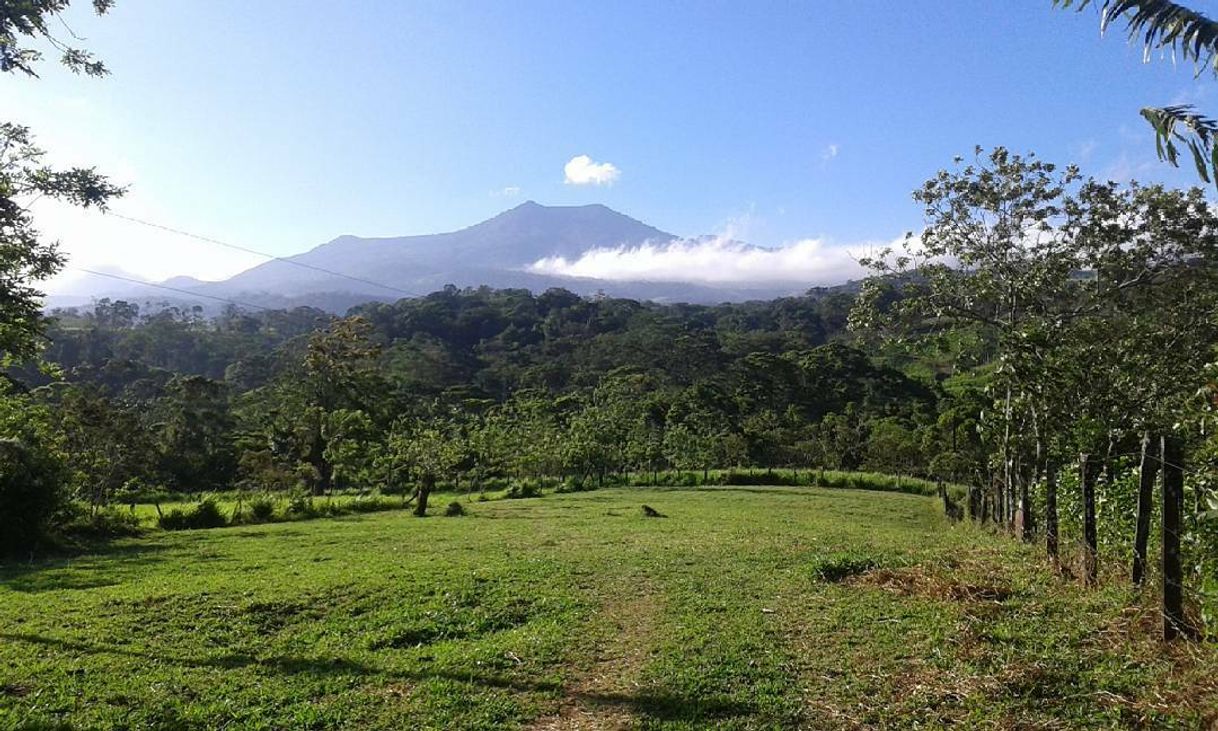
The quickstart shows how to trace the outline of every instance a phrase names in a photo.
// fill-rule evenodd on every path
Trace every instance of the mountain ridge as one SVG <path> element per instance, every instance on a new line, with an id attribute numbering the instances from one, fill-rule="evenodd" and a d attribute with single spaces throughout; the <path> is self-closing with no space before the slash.
<path id="1" fill-rule="evenodd" d="M 422 295 L 451 284 L 460 287 L 523 288 L 538 291 L 560 286 L 585 296 L 594 294 L 669 302 L 712 303 L 770 298 L 797 293 L 792 287 L 770 284 L 718 285 L 663 281 L 624 281 L 565 276 L 529 271 L 530 265 L 544 258 L 561 257 L 572 260 L 593 249 L 633 248 L 648 244 L 664 245 L 680 238 L 599 203 L 570 206 L 547 206 L 530 200 L 470 226 L 442 233 L 371 237 L 343 234 L 298 254 L 271 259 L 222 281 L 205 282 L 186 276 L 172 277 L 161 285 L 186 290 L 203 298 L 229 299 L 260 306 L 315 303 L 328 309 L 338 309 L 338 305 Z M 150 288 L 139 287 L 142 298 Z"/>

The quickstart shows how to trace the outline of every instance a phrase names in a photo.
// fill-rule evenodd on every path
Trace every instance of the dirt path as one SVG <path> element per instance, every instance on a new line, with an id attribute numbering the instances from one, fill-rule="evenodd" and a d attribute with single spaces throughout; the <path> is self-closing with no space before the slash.
<path id="1" fill-rule="evenodd" d="M 530 727 L 535 731 L 576 730 L 580 731 L 629 729 L 634 725 L 636 698 L 639 691 L 642 671 L 650 655 L 657 624 L 662 608 L 662 597 L 646 584 L 627 589 L 607 598 L 588 628 L 597 636 L 592 648 L 573 676 L 564 683 L 564 694 L 556 711 L 535 721 Z"/>

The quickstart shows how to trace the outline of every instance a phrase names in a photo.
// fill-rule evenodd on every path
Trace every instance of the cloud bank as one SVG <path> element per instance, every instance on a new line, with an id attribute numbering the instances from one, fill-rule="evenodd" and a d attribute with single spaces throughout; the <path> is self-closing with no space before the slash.
<path id="1" fill-rule="evenodd" d="M 564 167 L 564 180 L 566 184 L 575 185 L 610 185 L 620 177 L 621 171 L 610 162 L 596 163 L 587 155 L 577 155 L 567 162 Z"/>
<path id="2" fill-rule="evenodd" d="M 754 247 L 722 236 L 628 247 L 590 249 L 577 258 L 549 257 L 534 262 L 526 269 L 539 274 L 602 279 L 612 281 L 678 282 L 718 285 L 798 283 L 808 286 L 836 284 L 861 275 L 863 271 L 855 259 L 871 247 L 856 247 L 855 256 L 847 247 L 831 245 L 820 239 L 805 239 L 777 248 Z"/>

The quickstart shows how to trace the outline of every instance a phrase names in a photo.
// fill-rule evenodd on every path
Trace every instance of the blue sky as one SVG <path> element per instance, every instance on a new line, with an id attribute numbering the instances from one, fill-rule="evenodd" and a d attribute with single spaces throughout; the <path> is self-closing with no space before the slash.
<path id="1" fill-rule="evenodd" d="M 976 144 L 1035 151 L 1049 160 L 1077 162 L 1097 176 L 1191 183 L 1192 178 L 1155 162 L 1152 137 L 1138 116 L 1140 106 L 1192 100 L 1205 108 L 1215 82 L 1167 59 L 1146 64 L 1118 31 L 1101 40 L 1096 14 L 1054 11 L 1049 0 L 866 0 L 807 2 L 356 2 L 120 0 L 111 15 L 94 20 L 83 2 L 66 19 L 113 70 L 108 80 L 86 80 L 46 63 L 40 81 L 3 78 L 0 95 L 3 117 L 30 124 L 57 161 L 96 164 L 133 188 L 119 211 L 279 254 L 297 253 L 341 234 L 394 235 L 458 229 L 530 198 L 544 204 L 603 203 L 680 236 L 725 232 L 768 247 L 816 238 L 837 245 L 892 240 L 921 222 L 909 191 Z M 61 238 L 78 265 L 111 266 L 152 278 L 179 272 L 221 277 L 258 260 L 118 222 L 47 209 L 42 228 Z M 616 168 L 612 185 L 564 183 L 564 165 L 579 154 Z"/>

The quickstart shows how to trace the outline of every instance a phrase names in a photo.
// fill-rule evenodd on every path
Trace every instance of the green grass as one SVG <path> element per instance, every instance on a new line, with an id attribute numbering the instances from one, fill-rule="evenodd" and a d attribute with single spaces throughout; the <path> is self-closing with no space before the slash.
<path id="1" fill-rule="evenodd" d="M 116 504 L 109 509 L 113 512 L 133 516 L 140 529 L 162 528 L 160 518 L 175 512 L 190 514 L 204 497 L 215 505 L 226 523 L 253 523 L 293 521 L 347 514 L 409 508 L 407 500 L 413 489 L 399 495 L 383 495 L 378 492 L 351 491 L 301 498 L 308 501 L 309 509 L 303 512 L 291 510 L 293 499 L 288 495 L 271 493 L 208 492 L 195 494 L 161 492 L 153 499 L 148 495 L 139 495 L 132 504 Z M 935 482 L 921 478 L 862 471 L 780 468 L 734 468 L 703 471 L 683 471 L 637 472 L 609 477 L 605 486 L 661 487 L 758 486 L 820 487 L 897 492 L 936 496 L 938 487 Z M 432 498 L 436 504 L 455 499 L 467 499 L 476 494 L 490 501 L 510 496 L 512 481 L 496 478 L 475 491 L 467 484 L 461 489 L 443 483 Z M 542 481 L 528 480 L 523 483 L 545 493 L 579 491 L 575 485 L 550 478 Z M 273 516 L 268 520 L 257 520 L 250 511 L 254 501 L 266 501 L 272 506 Z M 948 488 L 954 499 L 963 500 L 967 488 L 949 483 Z M 596 489 L 598 483 L 590 481 L 579 487 Z"/>
<path id="2" fill-rule="evenodd" d="M 1153 619 L 1116 586 L 1085 591 L 1045 570 L 1030 547 L 944 521 L 936 499 L 906 494 L 803 488 L 746 487 L 675 490 L 621 488 L 520 500 L 469 503 L 466 517 L 417 519 L 398 511 L 313 521 L 149 534 L 94 555 L 0 568 L 0 728 L 642 728 L 646 729 L 936 727 L 955 722 L 969 726 L 1099 728 L 1134 726 L 1200 728 L 1216 721 L 1218 652 L 1212 644 L 1164 649 L 1153 640 Z M 644 503 L 669 517 L 643 517 Z"/>

